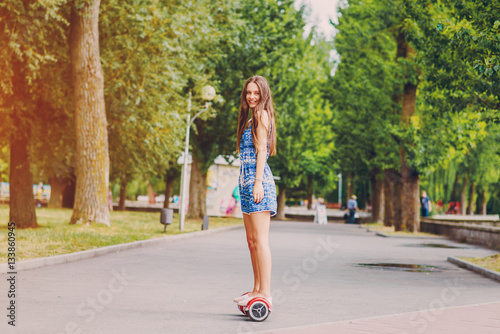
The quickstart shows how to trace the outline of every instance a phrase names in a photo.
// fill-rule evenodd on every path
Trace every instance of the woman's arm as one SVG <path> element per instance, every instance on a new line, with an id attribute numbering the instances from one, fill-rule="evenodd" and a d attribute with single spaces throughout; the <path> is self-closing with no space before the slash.
<path id="1" fill-rule="evenodd" d="M 259 123 L 256 129 L 257 142 L 256 147 L 257 155 L 256 168 L 256 172 L 253 195 L 255 203 L 260 203 L 260 202 L 264 196 L 264 193 L 262 183 L 267 153 L 267 135 L 269 127 L 269 121 L 268 116 L 266 111 L 263 111 L 259 118 Z"/>

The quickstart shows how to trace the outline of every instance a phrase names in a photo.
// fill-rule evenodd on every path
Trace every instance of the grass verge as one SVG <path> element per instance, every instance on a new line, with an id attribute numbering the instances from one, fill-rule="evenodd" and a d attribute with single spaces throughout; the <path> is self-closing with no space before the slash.
<path id="1" fill-rule="evenodd" d="M 402 231 L 396 231 L 395 232 L 394 227 L 388 227 L 378 223 L 369 223 L 365 224 L 362 224 L 362 226 L 368 228 L 373 231 L 380 232 L 381 232 L 388 235 L 401 236 L 405 236 L 424 237 L 435 236 L 434 234 L 422 232 L 411 232 L 406 230 Z"/>
<path id="2" fill-rule="evenodd" d="M 472 258 L 462 257 L 460 258 L 464 260 L 472 263 L 485 268 L 495 271 L 500 272 L 500 254 L 496 254 L 494 255 L 482 258 Z"/>
<path id="3" fill-rule="evenodd" d="M 36 208 L 36 214 L 39 227 L 34 229 L 16 229 L 16 260 L 20 261 L 30 259 L 64 254 L 113 245 L 148 239 L 164 237 L 163 231 L 164 227 L 159 221 L 160 213 L 124 211 L 116 211 L 110 212 L 111 227 L 100 224 L 87 226 L 83 225 L 70 225 L 69 221 L 72 213 L 72 209 L 60 209 Z M 9 205 L 0 205 L 0 263 L 7 263 L 7 225 L 9 214 Z M 179 215 L 174 213 L 174 223 L 167 227 L 167 235 L 172 235 L 197 231 L 201 230 L 202 220 L 186 220 L 183 233 L 179 229 Z M 213 229 L 242 224 L 244 220 L 240 218 L 224 217 L 210 217 L 209 229 Z"/>

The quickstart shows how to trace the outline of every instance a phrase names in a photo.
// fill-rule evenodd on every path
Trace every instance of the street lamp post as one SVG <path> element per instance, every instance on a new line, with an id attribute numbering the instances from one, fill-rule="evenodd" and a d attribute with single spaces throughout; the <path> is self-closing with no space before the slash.
<path id="1" fill-rule="evenodd" d="M 187 123 L 185 141 L 184 159 L 183 164 L 181 180 L 180 199 L 180 205 L 179 209 L 180 217 L 180 230 L 183 231 L 184 229 L 185 215 L 185 211 L 184 207 L 186 202 L 185 199 L 185 187 L 187 168 L 188 150 L 190 131 L 191 119 L 190 121 L 191 105 L 191 99 L 192 95 L 190 90 L 189 94 L 188 103 Z"/>
<path id="2" fill-rule="evenodd" d="M 204 86 L 201 92 L 203 99 L 207 101 L 205 108 L 201 110 L 191 119 L 191 103 L 192 95 L 191 91 L 189 92 L 188 103 L 187 124 L 186 128 L 185 145 L 183 166 L 181 179 L 180 200 L 180 206 L 179 210 L 180 216 L 180 230 L 184 231 L 185 215 L 186 213 L 184 208 L 187 202 L 186 200 L 189 195 L 189 181 L 187 177 L 187 163 L 189 151 L 189 146 L 190 128 L 195 119 L 202 113 L 208 110 L 209 106 L 210 105 L 208 101 L 213 100 L 216 94 L 214 88 L 210 86 Z"/>
<path id="3" fill-rule="evenodd" d="M 339 182 L 338 180 L 339 184 L 338 197 L 339 209 L 343 208 L 342 207 L 342 174 L 340 173 L 338 174 Z"/>

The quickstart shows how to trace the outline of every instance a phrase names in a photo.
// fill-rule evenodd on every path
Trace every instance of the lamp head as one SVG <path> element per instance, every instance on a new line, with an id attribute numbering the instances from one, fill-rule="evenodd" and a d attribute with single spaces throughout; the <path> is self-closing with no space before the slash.
<path id="1" fill-rule="evenodd" d="M 202 98 L 207 101 L 210 101 L 214 99 L 216 95 L 215 87 L 214 89 L 212 86 L 206 86 L 202 87 L 201 92 Z"/>

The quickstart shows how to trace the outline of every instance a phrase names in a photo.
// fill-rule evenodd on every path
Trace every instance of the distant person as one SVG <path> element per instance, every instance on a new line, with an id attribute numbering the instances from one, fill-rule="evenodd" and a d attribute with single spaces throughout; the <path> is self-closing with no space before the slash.
<path id="1" fill-rule="evenodd" d="M 113 211 L 113 201 L 112 192 L 111 188 L 108 188 L 108 207 L 109 211 Z"/>
<path id="2" fill-rule="evenodd" d="M 43 184 L 41 181 L 36 188 L 36 196 L 35 194 L 36 203 L 37 207 L 41 207 L 42 206 L 43 194 Z"/>
<path id="3" fill-rule="evenodd" d="M 429 213 L 432 211 L 432 205 L 430 197 L 426 194 L 426 191 L 422 191 L 421 194 L 420 202 L 421 204 L 421 216 L 424 217 L 429 217 Z"/>
<path id="4" fill-rule="evenodd" d="M 355 217 L 356 211 L 360 210 L 359 209 L 358 206 L 357 199 L 356 195 L 352 195 L 350 199 L 348 200 L 347 205 L 349 212 L 349 219 L 348 223 L 350 224 L 354 224 L 355 222 Z"/>

